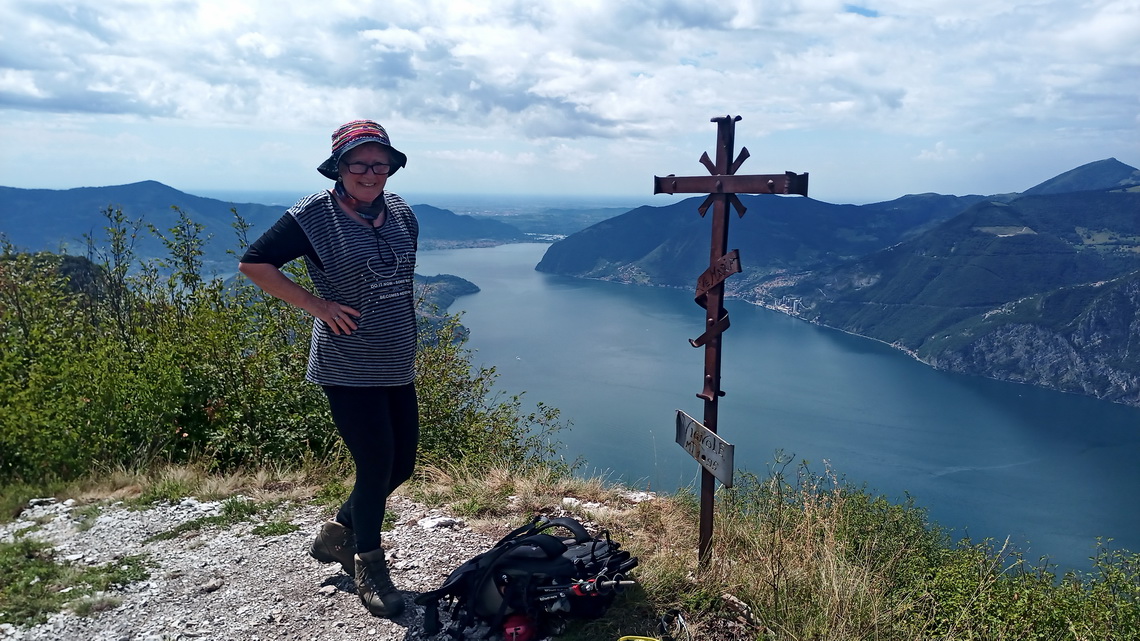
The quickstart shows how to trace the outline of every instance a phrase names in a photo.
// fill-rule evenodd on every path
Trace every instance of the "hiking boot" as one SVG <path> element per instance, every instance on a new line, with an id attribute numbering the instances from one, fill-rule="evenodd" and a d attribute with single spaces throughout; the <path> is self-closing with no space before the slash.
<path id="1" fill-rule="evenodd" d="M 355 575 L 358 593 L 362 602 L 373 616 L 388 618 L 395 618 L 405 609 L 403 595 L 395 588 L 390 578 L 383 548 L 355 555 Z"/>
<path id="2" fill-rule="evenodd" d="M 355 563 L 356 543 L 353 531 L 335 520 L 331 520 L 322 524 L 310 549 L 310 555 L 315 559 L 323 563 L 339 562 L 344 572 L 352 576 L 355 572 Z"/>

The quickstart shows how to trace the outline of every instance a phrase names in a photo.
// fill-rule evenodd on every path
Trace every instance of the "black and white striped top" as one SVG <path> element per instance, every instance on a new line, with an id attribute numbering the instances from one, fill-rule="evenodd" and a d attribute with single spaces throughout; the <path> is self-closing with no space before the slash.
<path id="1" fill-rule="evenodd" d="M 315 319 L 306 374 L 307 380 L 324 385 L 364 386 L 394 386 L 413 382 L 417 332 L 414 307 L 413 282 L 419 226 L 413 211 L 398 194 L 384 193 L 387 214 L 380 228 L 367 227 L 345 214 L 336 204 L 331 194 L 326 191 L 306 197 L 288 210 L 303 230 L 317 259 L 306 253 L 305 258 L 310 276 L 319 296 L 354 308 L 362 314 L 354 320 L 359 327 L 350 334 L 337 335 L 321 320 Z"/>

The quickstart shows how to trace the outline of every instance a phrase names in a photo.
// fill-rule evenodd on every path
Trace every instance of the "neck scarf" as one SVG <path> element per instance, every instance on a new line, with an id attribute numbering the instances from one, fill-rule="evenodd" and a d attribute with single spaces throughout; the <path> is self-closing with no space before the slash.
<path id="1" fill-rule="evenodd" d="M 348 194 L 344 187 L 343 182 L 337 181 L 334 190 L 337 196 L 363 218 L 370 222 L 376 220 L 380 214 L 384 212 L 384 193 L 381 193 L 373 202 L 369 203 L 359 200 Z"/>

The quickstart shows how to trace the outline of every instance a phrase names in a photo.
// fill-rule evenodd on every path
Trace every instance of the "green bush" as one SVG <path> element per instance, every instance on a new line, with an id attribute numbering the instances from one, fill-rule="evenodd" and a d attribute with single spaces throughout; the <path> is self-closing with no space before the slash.
<path id="1" fill-rule="evenodd" d="M 157 463 L 195 463 L 219 472 L 272 462 L 298 469 L 312 461 L 344 461 L 345 455 L 320 387 L 303 381 L 312 320 L 308 314 L 266 295 L 240 275 L 227 281 L 203 275 L 201 227 L 179 210 L 176 224 L 164 232 L 127 219 L 119 209 L 107 208 L 103 240 L 88 239 L 88 258 L 21 253 L 6 243 L 0 249 L 0 396 L 7 400 L 0 408 L 0 483 L 62 481 L 117 467 L 145 469 Z M 525 413 L 519 396 L 502 397 L 493 390 L 494 369 L 473 369 L 458 319 L 435 313 L 436 323 L 422 323 L 417 363 L 423 437 L 421 456 L 428 461 L 465 461 L 478 465 L 505 461 L 528 465 L 552 453 L 551 431 L 558 429 L 557 411 L 540 405 L 535 413 Z M 137 261 L 132 249 L 138 236 L 147 229 L 165 244 L 169 257 L 155 261 Z M 239 251 L 246 247 L 249 225 L 234 212 Z M 290 277 L 308 285 L 305 272 L 296 261 L 285 268 Z"/>

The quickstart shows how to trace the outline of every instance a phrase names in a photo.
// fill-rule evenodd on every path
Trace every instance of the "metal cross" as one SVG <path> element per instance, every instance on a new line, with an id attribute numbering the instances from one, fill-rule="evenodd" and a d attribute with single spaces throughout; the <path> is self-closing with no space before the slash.
<path id="1" fill-rule="evenodd" d="M 738 250 L 727 251 L 728 237 L 728 206 L 730 202 L 741 218 L 747 210 L 736 194 L 795 194 L 807 196 L 808 174 L 734 175 L 750 154 L 742 147 L 739 155 L 732 161 L 735 124 L 741 117 L 725 116 L 711 119 L 718 127 L 715 165 L 706 152 L 699 159 L 709 172 L 710 176 L 680 177 L 672 175 L 654 178 L 654 194 L 705 193 L 710 194 L 697 209 L 703 218 L 711 205 L 713 209 L 710 266 L 697 280 L 696 303 L 706 310 L 706 328 L 701 336 L 689 342 L 695 347 L 705 346 L 704 384 L 697 396 L 704 400 L 704 428 L 716 435 L 718 399 L 725 394 L 720 388 L 721 352 L 721 335 L 729 326 L 728 314 L 724 307 L 724 280 L 741 270 Z M 715 477 L 706 467 L 702 472 L 700 519 L 699 557 L 701 564 L 707 563 L 712 533 Z"/>

